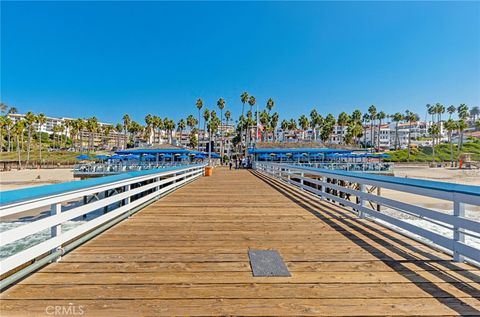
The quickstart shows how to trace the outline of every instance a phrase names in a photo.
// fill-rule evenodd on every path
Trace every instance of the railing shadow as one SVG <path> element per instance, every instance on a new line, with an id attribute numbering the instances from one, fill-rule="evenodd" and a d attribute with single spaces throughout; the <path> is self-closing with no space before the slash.
<path id="1" fill-rule="evenodd" d="M 480 298 L 480 290 L 460 280 L 437 267 L 430 265 L 428 261 L 433 261 L 437 264 L 452 270 L 473 282 L 478 281 L 478 275 L 460 268 L 454 264 L 422 250 L 396 238 L 389 234 L 389 229 L 381 231 L 376 227 L 365 222 L 356 221 L 353 217 L 338 217 L 339 211 L 334 209 L 332 205 L 320 201 L 314 202 L 312 196 L 301 192 L 284 183 L 257 172 L 251 172 L 277 191 L 333 228 L 338 228 L 339 222 L 350 229 L 359 233 L 366 238 L 374 240 L 390 251 L 400 256 L 443 281 L 474 298 Z M 386 265 L 449 308 L 461 314 L 480 314 L 479 310 L 444 290 L 433 282 L 421 276 L 414 271 L 403 265 L 392 257 L 359 236 L 353 236 L 345 230 L 336 230 L 354 243 L 380 260 Z M 413 252 L 428 258 L 427 262 L 397 247 L 393 243 L 397 243 Z M 321 213 L 313 208 L 321 208 Z"/>

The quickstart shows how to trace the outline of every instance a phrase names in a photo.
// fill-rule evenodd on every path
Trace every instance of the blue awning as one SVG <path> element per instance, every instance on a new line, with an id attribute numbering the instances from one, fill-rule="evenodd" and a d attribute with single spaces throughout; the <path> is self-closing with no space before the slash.
<path id="1" fill-rule="evenodd" d="M 83 154 L 76 157 L 77 160 L 89 160 L 91 159 L 90 156 L 86 155 L 87 154 Z"/>

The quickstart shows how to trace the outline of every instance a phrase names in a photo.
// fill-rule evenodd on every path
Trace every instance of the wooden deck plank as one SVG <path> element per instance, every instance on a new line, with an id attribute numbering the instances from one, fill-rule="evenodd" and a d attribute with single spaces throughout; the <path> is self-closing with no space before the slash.
<path id="1" fill-rule="evenodd" d="M 1 294 L 2 316 L 48 315 L 45 309 L 50 305 L 82 306 L 85 316 L 183 315 L 359 315 L 382 316 L 387 315 L 480 315 L 480 271 L 468 265 L 450 262 L 450 256 L 368 221 L 358 219 L 352 214 L 335 205 L 320 201 L 305 193 L 243 170 L 235 171 L 220 168 L 214 170 L 214 176 L 198 180 L 165 197 L 63 257 L 60 262 L 49 265 Z M 293 275 L 289 278 L 256 278 L 252 276 L 247 253 L 249 248 L 277 249 Z"/>

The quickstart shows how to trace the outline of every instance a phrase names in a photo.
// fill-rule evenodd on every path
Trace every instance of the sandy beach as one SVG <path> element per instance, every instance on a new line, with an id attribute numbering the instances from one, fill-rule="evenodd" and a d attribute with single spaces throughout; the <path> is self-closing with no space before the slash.
<path id="1" fill-rule="evenodd" d="M 23 170 L 15 170 L 4 172 L 0 172 L 0 191 L 4 191 L 51 184 L 73 181 L 74 180 L 72 169 L 27 169 Z"/>

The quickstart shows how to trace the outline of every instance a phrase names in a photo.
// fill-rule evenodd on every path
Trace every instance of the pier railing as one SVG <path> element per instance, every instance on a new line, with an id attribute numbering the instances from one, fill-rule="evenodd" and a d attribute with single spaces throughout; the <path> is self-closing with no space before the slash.
<path id="1" fill-rule="evenodd" d="M 316 196 L 320 199 L 334 203 L 346 208 L 355 213 L 361 218 L 367 218 L 452 255 L 455 261 L 468 261 L 479 266 L 480 260 L 480 222 L 476 219 L 466 217 L 465 209 L 466 205 L 480 206 L 480 186 L 463 185 L 415 179 L 406 179 L 402 178 L 347 171 L 339 171 L 272 163 L 256 162 L 254 168 L 258 171 L 293 185 Z M 410 203 L 406 199 L 402 201 L 385 197 L 380 195 L 382 188 L 407 194 L 411 194 L 438 199 L 451 203 L 451 210 L 443 211 L 434 210 Z"/>
<path id="2" fill-rule="evenodd" d="M 2 275 L 21 266 L 25 266 L 40 258 L 56 259 L 80 240 L 84 241 L 114 224 L 126 218 L 146 204 L 194 180 L 203 174 L 205 165 L 199 164 L 127 173 L 99 178 L 11 191 L 1 193 L 0 218 L 5 219 L 22 219 L 29 218 L 33 214 L 40 214 L 37 220 L 20 220 L 20 225 L 0 233 L 0 247 L 4 248 L 23 239 L 42 233 L 40 242 L 12 254 L 0 261 L 0 274 Z M 63 230 L 62 225 L 73 220 L 77 223 L 67 231 Z M 4 280 L 1 286 L 5 286 Z"/>

